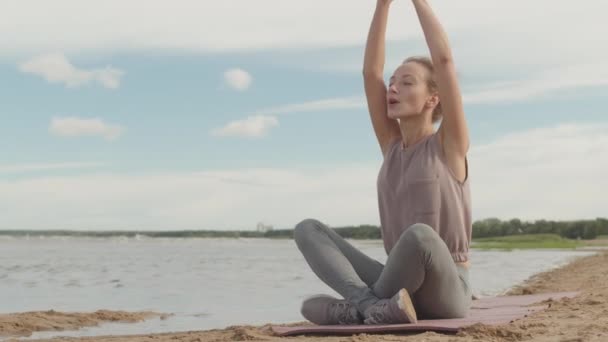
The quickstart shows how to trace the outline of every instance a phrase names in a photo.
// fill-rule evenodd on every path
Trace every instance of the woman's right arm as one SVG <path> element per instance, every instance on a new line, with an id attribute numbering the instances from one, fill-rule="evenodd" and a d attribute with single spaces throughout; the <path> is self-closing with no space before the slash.
<path id="1" fill-rule="evenodd" d="M 387 90 L 384 80 L 385 46 L 385 40 L 386 30 L 389 8 L 392 0 L 377 0 L 376 8 L 369 32 L 365 51 L 363 73 L 364 85 L 368 106 L 373 128 L 375 133 L 383 155 L 386 155 L 388 144 L 400 134 L 399 126 L 396 120 L 390 119 L 387 115 L 387 102 L 386 98 Z"/>

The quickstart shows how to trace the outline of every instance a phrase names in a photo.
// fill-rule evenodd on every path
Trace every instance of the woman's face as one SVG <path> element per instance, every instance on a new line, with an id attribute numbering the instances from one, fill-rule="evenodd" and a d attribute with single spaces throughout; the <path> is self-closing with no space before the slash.
<path id="1" fill-rule="evenodd" d="M 419 115 L 429 108 L 428 101 L 431 97 L 427 82 L 429 76 L 429 71 L 423 66 L 415 62 L 408 62 L 398 67 L 389 81 L 387 92 L 387 112 L 389 117 L 394 119 L 401 118 L 405 118 Z"/>

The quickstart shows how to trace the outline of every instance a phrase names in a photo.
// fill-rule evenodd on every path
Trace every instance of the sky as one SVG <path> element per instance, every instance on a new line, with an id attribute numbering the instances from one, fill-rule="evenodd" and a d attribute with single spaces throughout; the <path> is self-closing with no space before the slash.
<path id="1" fill-rule="evenodd" d="M 253 230 L 259 222 L 279 228 L 291 228 L 305 218 L 316 218 L 331 226 L 379 224 L 376 179 L 383 159 L 367 112 L 361 71 L 366 40 L 376 1 L 197 0 L 150 1 L 0 0 L 0 195 L 0 229 L 143 230 L 184 230 L 188 229 Z M 607 2 L 465 0 L 430 0 L 448 34 L 459 75 L 471 141 L 468 157 L 474 219 L 568 220 L 607 217 L 608 167 L 608 119 L 606 105 L 608 86 Z M 407 56 L 429 54 L 410 1 L 394 0 L 387 30 L 385 81 Z"/>

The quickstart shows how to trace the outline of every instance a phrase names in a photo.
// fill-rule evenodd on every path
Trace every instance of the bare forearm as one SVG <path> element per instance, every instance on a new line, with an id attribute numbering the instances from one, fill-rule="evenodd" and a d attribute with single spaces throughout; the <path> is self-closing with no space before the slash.
<path id="1" fill-rule="evenodd" d="M 447 35 L 432 9 L 426 0 L 412 0 L 416 10 L 427 44 L 429 48 L 431 57 L 435 65 L 439 67 L 447 63 L 452 62 L 453 58 Z"/>
<path id="2" fill-rule="evenodd" d="M 390 2 L 385 0 L 378 0 L 368 35 L 364 59 L 363 74 L 383 74 L 385 61 L 385 47 L 386 31 Z"/>

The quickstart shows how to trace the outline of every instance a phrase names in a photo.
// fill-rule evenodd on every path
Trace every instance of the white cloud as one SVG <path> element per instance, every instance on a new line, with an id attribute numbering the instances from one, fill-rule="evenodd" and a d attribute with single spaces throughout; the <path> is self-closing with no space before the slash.
<path id="1" fill-rule="evenodd" d="M 606 216 L 605 205 L 605 193 L 608 188 L 608 179 L 604 176 L 608 170 L 608 124 L 577 124 L 573 123 L 509 134 L 500 138 L 489 144 L 472 148 L 470 155 L 471 176 L 475 210 L 478 217 L 518 217 L 528 219 L 550 218 L 563 219 L 592 218 L 596 216 Z"/>
<path id="2" fill-rule="evenodd" d="M 93 162 L 68 162 L 64 163 L 44 163 L 22 164 L 4 165 L 0 165 L 0 173 L 20 173 L 38 171 L 61 170 L 72 169 L 95 168 L 104 165 L 103 163 Z"/>
<path id="3" fill-rule="evenodd" d="M 550 70 L 544 71 L 525 80 L 503 82 L 498 84 L 484 85 L 478 89 L 464 95 L 464 101 L 469 104 L 484 103 L 510 102 L 526 100 L 545 95 L 549 95 L 553 92 L 560 90 L 591 86 L 608 86 L 608 67 L 603 64 L 589 64 L 587 65 L 576 65 Z"/>
<path id="4" fill-rule="evenodd" d="M 373 182 L 361 182 L 373 178 L 376 169 L 363 165 L 344 165 L 333 168 L 281 169 L 258 169 L 211 171 L 195 173 L 143 174 L 134 175 L 92 174 L 75 177 L 43 177 L 8 181 L 0 179 L 0 207 L 4 210 L 0 228 L 68 229 L 254 229 L 256 224 L 263 219 L 277 228 L 290 226 L 307 217 L 324 217 L 334 223 L 356 221 L 363 222 L 374 216 Z"/>
<path id="5" fill-rule="evenodd" d="M 255 115 L 278 115 L 292 113 L 310 112 L 330 110 L 366 108 L 365 99 L 360 97 L 345 97 L 343 98 L 333 98 L 317 100 L 295 104 L 291 104 L 263 109 L 254 112 Z"/>
<path id="6" fill-rule="evenodd" d="M 506 81 L 499 83 L 481 85 L 474 89 L 463 89 L 463 100 L 466 106 L 475 104 L 526 101 L 545 96 L 551 96 L 561 90 L 583 87 L 608 86 L 608 69 L 602 64 L 580 64 L 571 66 L 541 71 L 526 78 L 518 81 Z M 342 110 L 354 109 L 367 110 L 367 104 L 365 96 L 352 96 L 348 97 L 330 98 L 298 103 L 281 105 L 257 110 L 248 119 L 231 122 L 221 129 L 215 131 L 215 135 L 232 136 L 264 136 L 270 128 L 278 123 L 276 116 L 288 114 Z M 261 119 L 267 116 L 273 119 Z"/>
<path id="7" fill-rule="evenodd" d="M 224 77 L 225 83 L 229 85 L 232 88 L 239 91 L 243 91 L 247 89 L 251 86 L 252 81 L 252 77 L 247 71 L 237 68 L 228 70 L 224 73 Z"/>
<path id="8" fill-rule="evenodd" d="M 172 49 L 211 52 L 287 47 L 329 46 L 359 43 L 367 32 L 367 24 L 374 8 L 374 3 L 337 0 L 329 3 L 319 0 L 312 0 L 297 5 L 279 0 L 267 0 L 255 3 L 247 0 L 238 0 L 227 2 L 184 0 L 172 2 L 134 0 L 127 2 L 116 0 L 85 4 L 76 0 L 56 0 L 52 5 L 31 0 L 23 0 L 16 4 L 3 3 L 0 7 L 0 51 L 26 51 L 52 48 L 67 51 L 93 50 Z M 408 36 L 408 31 L 395 31 L 391 36 Z M 340 29 L 335 29 L 335 18 L 340 18 Z M 141 10 L 146 7 L 146 16 L 141 16 Z M 345 8 L 349 10 L 349 15 L 344 15 Z M 398 3 L 395 7 L 406 8 Z M 414 18 L 411 12 L 407 19 Z M 461 19 L 460 23 L 468 23 Z"/>
<path id="9" fill-rule="evenodd" d="M 19 65 L 19 70 L 26 73 L 37 75 L 42 77 L 51 83 L 63 83 L 67 87 L 76 87 L 85 85 L 93 82 L 97 82 L 106 88 L 115 89 L 120 86 L 121 78 L 125 73 L 121 70 L 109 67 L 88 70 L 77 68 L 61 53 L 50 53 L 52 54 L 41 55 L 24 62 Z"/>
<path id="10" fill-rule="evenodd" d="M 463 99 L 465 104 L 471 104 L 525 101 L 544 96 L 550 96 L 561 90 L 583 87 L 608 86 L 608 68 L 601 64 L 580 64 L 571 66 L 547 70 L 530 75 L 526 78 L 518 81 L 507 81 L 496 83 L 478 85 L 475 89 L 463 89 Z M 278 115 L 294 113 L 302 113 L 324 111 L 354 109 L 362 109 L 367 110 L 367 103 L 364 96 L 353 96 L 349 97 L 330 98 L 292 104 L 281 105 L 262 109 L 255 111 L 253 115 Z"/>
<path id="11" fill-rule="evenodd" d="M 53 134 L 58 136 L 67 137 L 92 136 L 99 136 L 104 138 L 107 140 L 113 140 L 118 138 L 124 133 L 125 129 L 123 126 L 113 124 L 109 124 L 98 118 L 56 117 L 51 120 L 49 131 Z"/>
<path id="12" fill-rule="evenodd" d="M 233 121 L 220 128 L 215 129 L 210 133 L 214 136 L 258 137 L 266 136 L 271 129 L 279 125 L 279 122 L 276 116 L 285 114 L 345 109 L 358 108 L 365 108 L 364 99 L 354 97 L 349 98 L 341 98 L 325 99 L 295 104 L 291 104 L 263 109 L 257 111 L 245 119 Z"/>
<path id="13" fill-rule="evenodd" d="M 365 42 L 375 5 L 375 1 L 311 0 L 296 4 L 279 0 L 266 0 L 262 2 L 235 0 L 227 2 L 186 0 L 173 2 L 134 0 L 126 2 L 117 0 L 89 3 L 76 0 L 57 0 L 50 2 L 22 0 L 18 2 L 1 2 L 0 7 L 0 51 L 5 54 L 52 50 L 68 51 L 103 50 L 175 49 L 206 52 L 210 51 L 257 50 L 271 48 L 327 47 L 360 45 Z M 445 1 L 433 2 L 433 6 L 451 36 L 461 32 L 477 32 L 505 48 L 497 51 L 475 42 L 476 52 L 482 56 L 490 55 L 507 60 L 514 55 L 519 61 L 527 55 L 544 55 L 548 60 L 566 57 L 553 52 L 564 52 L 569 56 L 579 58 L 584 50 L 587 57 L 592 51 L 608 51 L 602 34 L 605 30 L 604 15 L 608 9 L 608 4 L 603 1 L 590 1 L 581 6 L 575 2 L 563 0 L 539 0 L 526 4 L 526 10 L 522 12 L 520 3 L 497 0 L 465 0 L 457 2 Z M 421 37 L 421 31 L 411 3 L 394 1 L 389 17 L 387 38 L 391 40 Z M 527 49 L 511 50 L 513 44 Z M 141 15 L 142 6 L 146 8 L 146 16 Z M 340 25 L 336 30 L 336 18 L 340 18 Z M 543 25 L 537 25 L 542 18 Z"/>
<path id="14" fill-rule="evenodd" d="M 38 53 L 52 49 L 66 52 L 147 50 L 152 49 L 209 52 L 241 51 L 280 48 L 322 48 L 346 46 L 362 46 L 365 42 L 375 5 L 375 1 L 358 1 L 338 0 L 332 1 L 312 0 L 296 4 L 280 0 L 266 0 L 260 1 L 236 0 L 227 2 L 186 0 L 171 2 L 135 0 L 126 2 L 117 0 L 91 3 L 74 0 L 59 0 L 41 3 L 35 0 L 23 0 L 18 2 L 1 2 L 0 7 L 0 54 L 7 55 Z M 523 12 L 520 3 L 497 0 L 464 0 L 459 2 L 445 1 L 434 1 L 433 6 L 453 41 L 467 59 L 486 64 L 537 65 L 552 64 L 557 61 L 572 62 L 591 55 L 599 61 L 606 60 L 608 49 L 604 36 L 605 26 L 604 15 L 608 10 L 606 1 L 588 1 L 584 6 L 572 1 L 539 0 L 527 4 Z M 422 33 L 411 3 L 395 1 L 391 7 L 388 25 L 387 38 L 392 41 L 415 38 L 422 39 Z M 141 7 L 146 7 L 146 16 L 141 15 Z M 340 27 L 336 29 L 336 18 L 340 18 Z M 466 53 L 460 47 L 469 46 Z"/>
<path id="15" fill-rule="evenodd" d="M 266 136 L 272 128 L 278 126 L 279 122 L 277 118 L 272 116 L 255 115 L 257 116 L 252 116 L 245 119 L 230 122 L 223 127 L 212 130 L 211 133 L 214 136 L 222 136 L 220 137 L 230 136 L 254 138 L 258 138 Z"/>
<path id="16" fill-rule="evenodd" d="M 296 5 L 280 0 L 266 0 L 262 3 L 240 0 L 226 2 L 182 0 L 177 3 L 109 0 L 102 3 L 85 3 L 75 0 L 59 0 L 41 3 L 34 0 L 23 0 L 16 3 L 0 3 L 0 56 L 28 56 L 49 51 L 86 54 L 159 50 L 200 53 L 253 52 L 265 51 L 264 61 L 270 64 L 318 70 L 361 72 L 364 46 L 375 6 L 375 2 L 338 0 L 328 2 L 312 0 Z M 577 82 L 597 84 L 601 77 L 588 74 L 591 67 L 605 70 L 608 50 L 604 35 L 608 1 L 591 1 L 582 6 L 575 2 L 563 0 L 539 0 L 526 4 L 526 10 L 522 12 L 520 3 L 497 0 L 463 0 L 457 2 L 439 1 L 432 3 L 449 35 L 459 69 L 463 75 L 499 75 L 510 83 L 489 89 L 475 87 L 468 101 L 472 103 L 526 99 L 546 92 L 555 78 L 546 74 L 552 70 L 582 65 L 588 77 Z M 429 54 L 420 27 L 410 1 L 394 1 L 390 12 L 387 35 L 387 71 L 391 71 L 406 57 L 413 54 Z M 121 71 L 116 69 L 79 70 L 59 57 L 50 71 L 35 71 L 47 79 L 68 84 L 82 84 L 83 80 L 92 78 L 110 87 L 119 86 Z M 235 85 L 246 88 L 246 77 Z M 335 29 L 335 18 L 340 18 L 340 29 Z M 347 54 L 335 48 L 352 48 Z M 512 76 L 527 74 L 530 69 L 531 78 Z M 146 7 L 146 16 L 141 16 L 141 7 Z"/>
<path id="17" fill-rule="evenodd" d="M 0 229 L 189 229 L 253 229 L 260 220 L 279 228 L 291 228 L 302 219 L 312 217 L 320 219 L 333 226 L 366 224 L 379 224 L 376 194 L 376 179 L 381 161 L 371 163 L 282 168 L 265 168 L 207 171 L 192 173 L 137 174 L 131 175 L 99 173 L 70 177 L 33 177 L 14 180 L 0 179 L 0 206 L 3 218 L 0 222 Z M 605 193 L 608 188 L 608 124 L 566 124 L 506 135 L 484 145 L 473 145 L 469 157 L 474 219 L 493 217 L 508 219 L 516 217 L 526 220 L 544 219 L 563 220 L 605 217 Z"/>

